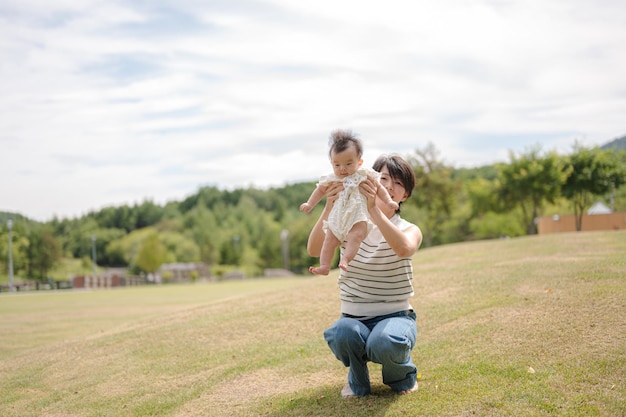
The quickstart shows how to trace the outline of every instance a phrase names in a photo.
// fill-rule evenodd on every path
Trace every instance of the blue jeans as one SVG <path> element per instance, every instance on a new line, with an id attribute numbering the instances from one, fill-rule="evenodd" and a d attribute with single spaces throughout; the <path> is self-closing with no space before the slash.
<path id="1" fill-rule="evenodd" d="M 367 362 L 371 361 L 382 365 L 382 371 L 383 383 L 398 392 L 410 389 L 416 384 L 417 369 L 411 358 L 410 353 L 415 344 L 417 334 L 416 315 L 412 310 L 398 312 L 362 321 L 344 315 L 324 332 L 324 337 L 336 358 L 349 368 L 348 381 L 352 390 L 356 395 L 363 396 L 371 393 L 371 387 Z"/>

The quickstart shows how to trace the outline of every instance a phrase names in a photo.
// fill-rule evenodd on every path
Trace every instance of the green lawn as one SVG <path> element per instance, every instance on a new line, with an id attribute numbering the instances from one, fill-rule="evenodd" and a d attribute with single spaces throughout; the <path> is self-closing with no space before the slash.
<path id="1" fill-rule="evenodd" d="M 94 291 L 48 291 L 0 295 L 0 416 L 14 416 L 524 416 L 625 416 L 626 324 L 626 232 L 601 232 L 564 234 L 456 244 L 422 250 L 414 257 L 416 294 L 412 302 L 418 314 L 419 338 L 412 357 L 421 370 L 418 392 L 398 397 L 381 383 L 380 368 L 372 364 L 373 396 L 344 400 L 338 395 L 348 373 L 326 347 L 321 333 L 339 316 L 336 276 L 287 279 L 263 279 L 207 284 L 156 286 Z"/>

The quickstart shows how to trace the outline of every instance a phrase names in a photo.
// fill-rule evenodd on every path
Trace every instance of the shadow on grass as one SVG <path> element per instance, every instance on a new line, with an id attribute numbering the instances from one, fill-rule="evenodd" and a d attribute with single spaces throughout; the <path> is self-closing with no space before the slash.
<path id="1" fill-rule="evenodd" d="M 340 394 L 341 386 L 326 386 L 320 388 L 302 391 L 292 394 L 274 397 L 266 400 L 259 406 L 259 415 L 275 417 L 295 416 L 299 417 L 330 416 L 366 416 L 370 417 L 385 416 L 390 406 L 399 399 L 399 395 L 393 392 L 386 386 L 373 387 L 372 394 L 367 396 L 344 399 Z"/>

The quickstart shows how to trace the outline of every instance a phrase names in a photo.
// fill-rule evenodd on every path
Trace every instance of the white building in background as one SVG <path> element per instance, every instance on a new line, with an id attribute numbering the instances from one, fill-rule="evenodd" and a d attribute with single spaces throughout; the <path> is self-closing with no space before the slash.
<path id="1" fill-rule="evenodd" d="M 587 212 L 587 214 L 591 215 L 602 214 L 609 214 L 613 212 L 610 208 L 603 203 L 599 201 L 598 200 Z"/>

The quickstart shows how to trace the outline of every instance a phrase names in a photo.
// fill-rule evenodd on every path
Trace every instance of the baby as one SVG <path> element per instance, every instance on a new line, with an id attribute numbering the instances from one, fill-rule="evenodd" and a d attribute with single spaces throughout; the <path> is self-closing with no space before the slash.
<path id="1" fill-rule="evenodd" d="M 355 256 L 362 241 L 368 233 L 368 218 L 367 199 L 360 193 L 358 185 L 369 177 L 378 181 L 381 174 L 371 169 L 362 167 L 362 157 L 363 151 L 361 142 L 351 131 L 337 130 L 331 133 L 329 156 L 333 169 L 333 173 L 322 177 L 307 202 L 300 205 L 300 210 L 308 214 L 323 197 L 329 184 L 342 181 L 344 189 L 339 195 L 332 208 L 327 221 L 324 222 L 325 239 L 320 254 L 320 266 L 308 268 L 311 273 L 322 275 L 328 275 L 330 271 L 330 265 L 336 249 L 345 239 L 346 245 L 341 254 L 339 266 L 342 270 L 347 270 L 348 264 Z M 399 206 L 393 201 L 385 188 L 379 184 L 377 188 L 377 197 L 381 199 L 391 208 L 397 210 Z"/>

